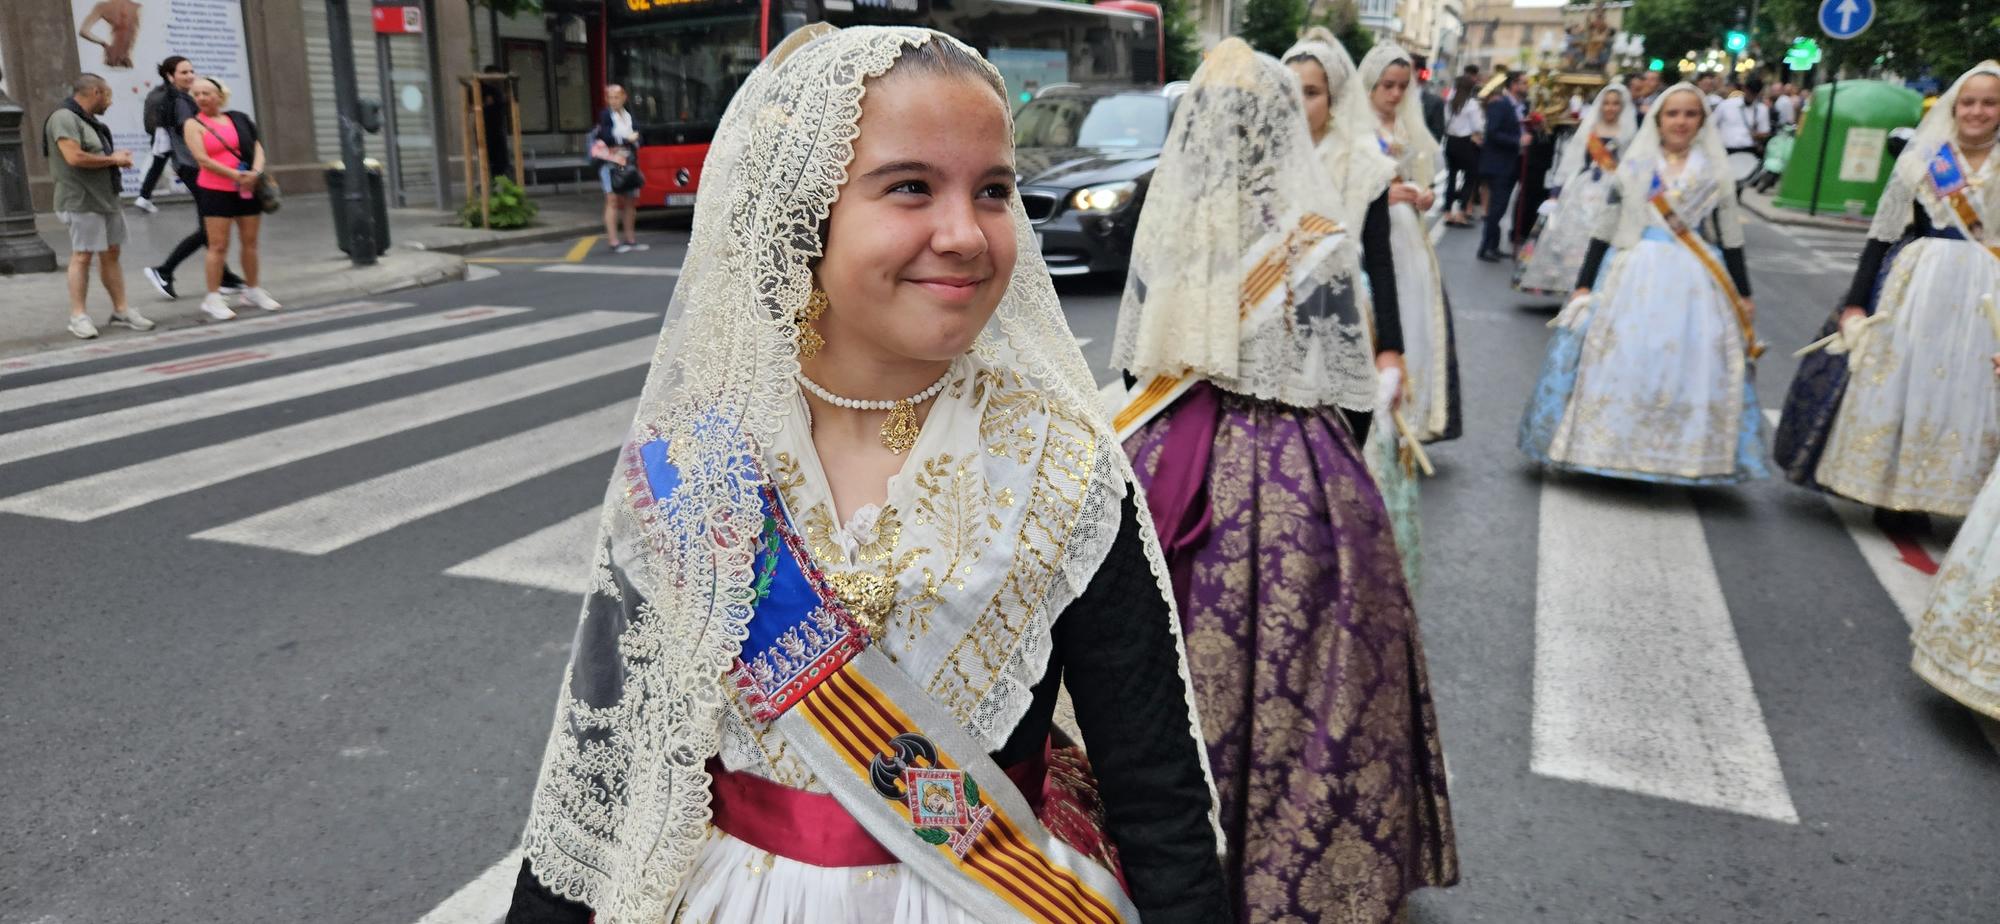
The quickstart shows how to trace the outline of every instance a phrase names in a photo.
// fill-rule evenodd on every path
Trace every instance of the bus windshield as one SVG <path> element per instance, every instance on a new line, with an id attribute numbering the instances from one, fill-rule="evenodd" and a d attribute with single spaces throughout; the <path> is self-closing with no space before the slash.
<path id="1" fill-rule="evenodd" d="M 613 32 L 610 37 L 611 56 L 607 68 L 611 82 L 623 85 L 629 96 L 628 108 L 647 143 L 707 142 L 733 93 L 760 59 L 755 12 L 663 22 Z M 651 137 L 655 132 L 669 137 Z"/>

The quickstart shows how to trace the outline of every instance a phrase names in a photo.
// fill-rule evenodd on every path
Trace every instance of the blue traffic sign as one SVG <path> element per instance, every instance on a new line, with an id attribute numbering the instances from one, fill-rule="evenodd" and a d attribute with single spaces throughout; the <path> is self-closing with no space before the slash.
<path id="1" fill-rule="evenodd" d="M 1843 40 L 1852 38 L 1865 31 L 1872 22 L 1876 9 L 1874 0 L 1822 0 L 1818 12 L 1818 22 L 1821 28 L 1830 38 Z"/>

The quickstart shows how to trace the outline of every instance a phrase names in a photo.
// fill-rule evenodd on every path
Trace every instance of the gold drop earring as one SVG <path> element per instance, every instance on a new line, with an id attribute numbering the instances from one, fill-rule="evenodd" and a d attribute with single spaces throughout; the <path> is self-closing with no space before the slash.
<path id="1" fill-rule="evenodd" d="M 829 303 L 825 292 L 815 284 L 804 306 L 800 309 L 797 336 L 798 355 L 800 359 L 811 359 L 824 347 L 825 341 L 817 330 L 810 324 L 822 317 Z"/>

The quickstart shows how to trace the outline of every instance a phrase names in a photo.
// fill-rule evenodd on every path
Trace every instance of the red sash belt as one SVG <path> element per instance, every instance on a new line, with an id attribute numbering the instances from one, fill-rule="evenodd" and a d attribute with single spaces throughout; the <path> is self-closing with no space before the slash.
<path id="1" fill-rule="evenodd" d="M 792 788 L 752 774 L 725 770 L 718 760 L 711 758 L 707 767 L 712 776 L 711 793 L 712 823 L 725 833 L 752 846 L 778 856 L 819 867 L 852 867 L 885 865 L 899 862 L 895 855 L 883 847 L 831 795 Z M 1041 813 L 1049 760 L 1047 746 L 1037 757 L 1005 769 L 1034 812 Z"/>

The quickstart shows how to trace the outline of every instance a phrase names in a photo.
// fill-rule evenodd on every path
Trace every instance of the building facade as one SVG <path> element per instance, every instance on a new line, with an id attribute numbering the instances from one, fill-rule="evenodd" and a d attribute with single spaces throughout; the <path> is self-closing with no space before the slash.
<path id="1" fill-rule="evenodd" d="M 26 168 L 36 208 L 48 209 L 52 190 L 40 143 L 42 122 L 67 98 L 71 82 L 81 72 L 100 73 L 113 83 L 115 99 L 107 118 L 118 145 L 134 151 L 138 165 L 126 174 L 127 195 L 133 194 L 145 170 L 148 145 L 141 123 L 145 91 L 159 82 L 155 67 L 167 53 L 194 60 L 198 72 L 224 74 L 233 94 L 229 105 L 255 118 L 271 172 L 287 192 L 323 191 L 326 165 L 340 158 L 339 118 L 334 103 L 328 0 L 27 0 L 7 0 L 0 4 L 0 51 L 6 91 L 27 113 Z M 602 96 L 602 0 L 545 0 L 543 13 L 509 19 L 459 0 L 346 0 L 358 94 L 382 102 L 385 129 L 364 137 L 365 154 L 386 164 L 400 199 L 417 206 L 435 201 L 439 167 L 448 185 L 459 177 L 464 151 L 460 80 L 475 72 L 497 70 L 515 76 L 524 149 L 533 152 L 578 152 Z"/>

